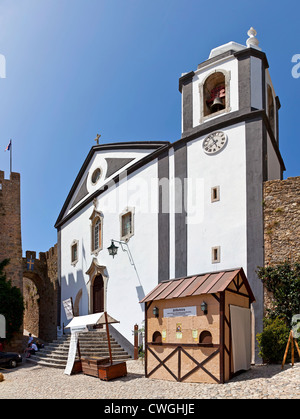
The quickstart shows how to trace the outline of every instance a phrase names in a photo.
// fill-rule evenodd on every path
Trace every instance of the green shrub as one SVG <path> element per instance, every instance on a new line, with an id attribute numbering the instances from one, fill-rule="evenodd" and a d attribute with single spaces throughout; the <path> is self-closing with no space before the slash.
<path id="1" fill-rule="evenodd" d="M 6 322 L 6 339 L 8 343 L 13 336 L 14 332 L 19 331 L 22 325 L 23 321 L 23 312 L 24 310 L 23 297 L 20 289 L 14 286 L 12 286 L 11 281 L 6 281 L 6 275 L 4 269 L 8 264 L 10 260 L 6 259 L 0 262 L 0 314 L 4 315 Z"/>
<path id="2" fill-rule="evenodd" d="M 260 267 L 257 272 L 258 276 L 262 281 L 267 290 L 272 293 L 272 306 L 266 310 L 268 317 L 273 318 L 279 317 L 284 318 L 287 324 L 290 324 L 293 315 L 299 313 L 300 313 L 300 263 L 290 263 L 286 261 L 275 266 Z"/>
<path id="3" fill-rule="evenodd" d="M 269 363 L 281 363 L 283 359 L 289 336 L 290 330 L 286 323 L 283 319 L 279 318 L 273 319 L 264 319 L 264 328 L 262 333 L 257 334 L 257 338 L 260 351 L 259 354 L 262 358 L 264 362 Z"/>

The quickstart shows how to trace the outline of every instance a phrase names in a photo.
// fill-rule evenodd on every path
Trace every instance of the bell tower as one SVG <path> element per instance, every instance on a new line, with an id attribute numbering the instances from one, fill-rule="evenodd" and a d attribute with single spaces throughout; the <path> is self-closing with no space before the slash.
<path id="1" fill-rule="evenodd" d="M 189 250 L 183 264 L 178 262 L 181 272 L 174 273 L 191 275 L 200 272 L 208 272 L 243 266 L 257 302 L 253 304 L 255 319 L 255 335 L 261 331 L 264 307 L 262 285 L 256 274 L 256 268 L 264 264 L 263 187 L 264 180 L 281 179 L 285 168 L 279 149 L 278 120 L 279 100 L 275 93 L 269 72 L 269 66 L 265 53 L 260 49 L 255 29 L 249 28 L 246 45 L 230 42 L 213 49 L 207 60 L 199 64 L 196 70 L 182 74 L 179 80 L 179 90 L 182 96 L 182 133 L 174 153 L 175 167 L 185 167 L 184 176 L 190 179 L 191 176 L 202 179 L 202 218 L 198 224 L 190 225 L 187 221 L 186 232 L 181 219 L 180 236 L 186 238 L 185 248 Z M 188 189 L 187 196 L 196 196 L 197 192 Z M 182 162 L 182 155 L 186 160 L 186 167 Z M 187 215 L 191 211 L 187 205 Z"/>

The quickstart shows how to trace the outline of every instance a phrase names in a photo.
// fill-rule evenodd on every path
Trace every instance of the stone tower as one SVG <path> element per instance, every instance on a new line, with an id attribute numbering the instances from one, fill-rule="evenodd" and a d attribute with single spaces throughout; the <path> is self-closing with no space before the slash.
<path id="1" fill-rule="evenodd" d="M 0 170 L 0 262 L 7 258 L 10 260 L 9 265 L 5 268 L 7 280 L 11 280 L 12 285 L 18 287 L 22 293 L 23 285 L 23 276 L 21 230 L 20 190 L 20 174 L 18 173 L 12 172 L 9 179 L 5 179 L 4 172 Z M 11 344 L 11 348 L 18 350 L 21 344 L 22 332 L 21 330 L 20 336 L 15 336 L 15 338 Z"/>

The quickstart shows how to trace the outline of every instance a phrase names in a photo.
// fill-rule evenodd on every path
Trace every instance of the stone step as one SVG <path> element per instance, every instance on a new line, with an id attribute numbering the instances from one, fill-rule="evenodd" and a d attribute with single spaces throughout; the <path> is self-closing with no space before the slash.
<path id="1" fill-rule="evenodd" d="M 70 335 L 65 335 L 48 344 L 34 355 L 29 358 L 26 358 L 27 361 L 37 364 L 57 368 L 65 368 L 67 362 L 70 340 Z M 109 357 L 109 352 L 106 332 L 91 331 L 89 332 L 79 334 L 79 341 L 81 357 Z M 130 355 L 110 336 L 112 356 L 113 361 L 125 361 L 131 359 Z"/>

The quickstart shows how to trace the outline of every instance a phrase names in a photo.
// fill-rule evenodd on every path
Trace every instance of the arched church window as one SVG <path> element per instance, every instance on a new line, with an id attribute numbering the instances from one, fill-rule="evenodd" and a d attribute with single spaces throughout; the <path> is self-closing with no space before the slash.
<path id="1" fill-rule="evenodd" d="M 275 134 L 275 111 L 273 95 L 270 85 L 269 84 L 267 88 L 268 104 L 268 116 L 271 127 L 274 134 Z"/>
<path id="2" fill-rule="evenodd" d="M 100 217 L 97 217 L 94 221 L 93 226 L 93 230 L 92 247 L 92 251 L 96 251 L 100 249 L 102 246 L 101 239 L 101 235 L 102 225 Z"/>
<path id="3" fill-rule="evenodd" d="M 226 84 L 225 75 L 221 72 L 215 72 L 209 76 L 206 80 L 203 87 L 203 112 L 204 116 L 207 116 L 223 110 L 226 108 Z"/>
<path id="4" fill-rule="evenodd" d="M 90 218 L 91 222 L 91 253 L 95 255 L 97 255 L 99 252 L 103 247 L 103 214 L 95 209 L 92 214 Z"/>

